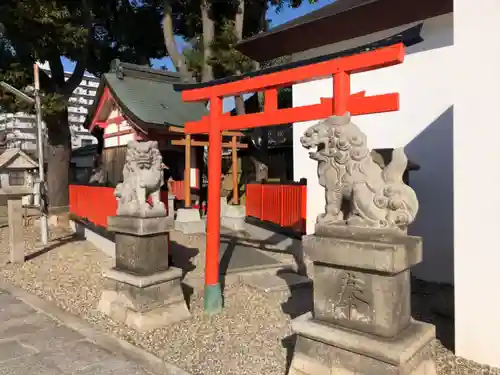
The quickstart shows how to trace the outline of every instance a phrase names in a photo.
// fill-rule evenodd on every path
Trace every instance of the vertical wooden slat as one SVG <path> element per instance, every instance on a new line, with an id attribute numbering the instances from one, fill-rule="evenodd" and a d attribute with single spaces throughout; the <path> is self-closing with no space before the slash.
<path id="1" fill-rule="evenodd" d="M 300 233 L 305 233 L 306 207 L 306 202 L 307 186 L 303 185 L 281 185 L 247 184 L 246 189 L 246 204 L 247 216 L 254 217 L 262 221 L 274 223 L 284 228 L 289 228 Z"/>
<path id="2" fill-rule="evenodd" d="M 280 185 L 279 189 L 280 201 L 280 214 L 279 225 L 283 227 L 285 223 L 285 186 L 281 185 Z"/>
<path id="3" fill-rule="evenodd" d="M 263 213 L 265 209 L 264 205 L 265 193 L 264 185 L 262 184 L 261 183 L 261 187 L 260 194 L 261 192 L 260 202 L 260 206 L 259 217 L 257 217 L 261 220 L 264 220 L 263 215 Z"/>
<path id="4" fill-rule="evenodd" d="M 238 187 L 238 168 L 237 147 L 237 138 L 236 136 L 232 136 L 232 169 L 233 191 L 233 204 L 237 205 L 239 204 Z"/>
<path id="5" fill-rule="evenodd" d="M 186 208 L 191 207 L 191 185 L 190 181 L 191 173 L 191 137 L 188 133 L 185 138 L 185 160 L 184 183 L 184 199 Z"/>
<path id="6" fill-rule="evenodd" d="M 301 219 L 302 223 L 301 227 L 302 233 L 306 233 L 307 215 L 307 185 L 302 185 L 301 188 Z"/>

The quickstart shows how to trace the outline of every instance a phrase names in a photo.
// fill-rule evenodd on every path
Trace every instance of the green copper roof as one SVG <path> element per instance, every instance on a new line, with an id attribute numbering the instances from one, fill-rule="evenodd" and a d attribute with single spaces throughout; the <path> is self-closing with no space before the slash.
<path id="1" fill-rule="evenodd" d="M 102 94 L 103 86 L 108 87 L 124 114 L 140 126 L 153 127 L 174 126 L 183 127 L 185 122 L 199 120 L 202 116 L 207 114 L 206 106 L 202 103 L 184 103 L 181 97 L 181 93 L 175 91 L 173 85 L 182 81 L 177 73 L 153 69 L 147 67 L 115 61 L 112 65 L 111 72 L 104 74 L 101 80 L 101 85 L 98 92 Z"/>

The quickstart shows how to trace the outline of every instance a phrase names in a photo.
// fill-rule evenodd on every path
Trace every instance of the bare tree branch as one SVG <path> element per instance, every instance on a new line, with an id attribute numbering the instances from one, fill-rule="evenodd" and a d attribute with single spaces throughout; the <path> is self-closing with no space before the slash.
<path id="1" fill-rule="evenodd" d="M 202 81 L 205 82 L 213 80 L 213 68 L 209 61 L 212 55 L 212 45 L 214 40 L 215 34 L 215 26 L 213 21 L 210 16 L 210 5 L 207 0 L 202 0 L 201 5 L 202 24 L 203 30 L 203 58 L 204 60 L 202 74 Z"/>
<path id="2" fill-rule="evenodd" d="M 243 36 L 244 15 L 245 13 L 245 0 L 239 0 L 237 11 L 235 17 L 235 24 L 234 31 L 236 38 L 238 42 L 242 40 Z M 235 96 L 235 107 L 238 115 L 245 114 L 245 104 L 242 95 L 238 95 L 240 96 Z M 235 74 L 239 75 L 242 73 L 238 70 Z"/>
<path id="3" fill-rule="evenodd" d="M 93 36 L 93 23 L 91 11 L 87 0 L 82 0 L 82 6 L 85 17 L 85 22 L 84 24 L 87 31 L 87 38 L 85 44 L 82 51 L 82 55 L 77 62 L 74 72 L 64 85 L 62 92 L 65 95 L 70 95 L 79 85 L 85 73 L 87 66 L 87 60 L 89 56 L 90 50 L 90 46 Z"/>
<path id="4" fill-rule="evenodd" d="M 245 8 L 245 2 L 244 0 L 240 0 L 238 4 L 237 13 L 236 11 L 235 20 L 235 34 L 238 41 L 241 41 L 243 38 L 243 28 L 244 24 Z"/>
<path id="5" fill-rule="evenodd" d="M 56 87 L 55 83 L 52 79 L 44 70 L 40 69 L 39 72 L 39 76 L 40 86 L 43 91 L 48 93 L 55 92 L 57 88 Z"/>
<path id="6" fill-rule="evenodd" d="M 63 86 L 65 82 L 64 75 L 64 70 L 59 53 L 56 48 L 55 51 L 52 52 L 50 57 L 48 61 L 50 66 L 51 76 L 52 80 L 54 81 L 55 85 L 61 87 Z"/>
<path id="7" fill-rule="evenodd" d="M 162 23 L 163 27 L 163 32 L 165 43 L 166 48 L 168 53 L 171 58 L 174 65 L 185 81 L 186 80 L 192 80 L 192 75 L 189 71 L 184 57 L 178 50 L 176 40 L 175 42 L 174 36 L 172 18 L 172 10 L 170 4 L 170 0 L 164 0 L 164 11 Z"/>

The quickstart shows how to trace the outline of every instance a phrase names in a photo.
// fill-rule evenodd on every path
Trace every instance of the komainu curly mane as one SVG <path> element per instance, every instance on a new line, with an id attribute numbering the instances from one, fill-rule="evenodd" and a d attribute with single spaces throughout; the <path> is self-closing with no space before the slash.
<path id="1" fill-rule="evenodd" d="M 310 157 L 318 162 L 318 175 L 320 185 L 324 187 L 326 200 L 325 213 L 318 216 L 318 224 L 328 225 L 339 224 L 390 229 L 397 229 L 405 231 L 410 223 L 414 221 L 418 208 L 418 202 L 415 192 L 403 182 L 403 177 L 407 164 L 407 158 L 402 148 L 393 150 L 392 162 L 383 169 L 374 162 L 366 143 L 366 135 L 350 120 L 350 113 L 343 116 L 333 116 L 307 129 L 301 139 L 302 145 L 306 148 L 316 148 L 316 151 L 310 152 Z M 346 200 L 349 204 L 349 209 L 347 213 L 342 211 L 342 205 Z"/>
<path id="2" fill-rule="evenodd" d="M 154 141 L 143 142 L 133 141 L 128 143 L 127 148 L 126 162 L 123 171 L 124 181 L 116 186 L 114 194 L 118 201 L 117 215 L 126 216 L 151 217 L 166 216 L 166 210 L 164 203 L 160 199 L 160 189 L 163 184 L 163 166 L 162 157 L 158 149 L 158 143 Z M 151 197 L 151 204 L 148 203 L 148 197 Z"/>

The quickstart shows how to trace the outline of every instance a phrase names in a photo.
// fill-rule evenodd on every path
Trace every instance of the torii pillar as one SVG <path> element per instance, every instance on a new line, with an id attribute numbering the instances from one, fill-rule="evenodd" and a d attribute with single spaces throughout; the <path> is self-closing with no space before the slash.
<path id="1" fill-rule="evenodd" d="M 206 313 L 216 313 L 222 310 L 222 296 L 219 278 L 220 214 L 221 162 L 221 151 L 222 147 L 221 132 L 244 129 L 323 119 L 333 115 L 344 115 L 347 111 L 354 115 L 359 115 L 399 110 L 399 94 L 395 93 L 367 97 L 364 92 L 351 94 L 350 89 L 350 75 L 398 64 L 404 61 L 404 44 L 396 44 L 391 46 L 359 54 L 342 57 L 308 65 L 271 72 L 264 70 L 221 82 L 215 81 L 199 84 L 180 84 L 175 86 L 176 90 L 181 91 L 183 100 L 187 102 L 203 102 L 210 101 L 210 113 L 199 121 L 186 123 L 184 130 L 186 134 L 199 134 L 204 133 L 209 135 L 208 176 L 208 214 L 206 248 L 205 284 L 204 307 Z M 277 102 L 277 89 L 310 80 L 326 78 L 334 76 L 334 98 L 322 98 L 320 104 L 292 108 L 278 109 Z M 232 116 L 222 113 L 222 98 L 258 91 L 263 91 L 265 95 L 264 112 Z"/>

